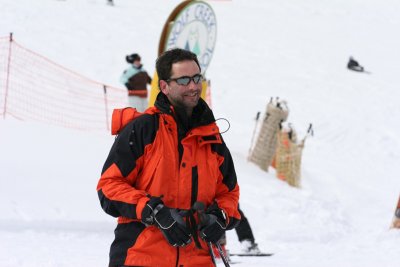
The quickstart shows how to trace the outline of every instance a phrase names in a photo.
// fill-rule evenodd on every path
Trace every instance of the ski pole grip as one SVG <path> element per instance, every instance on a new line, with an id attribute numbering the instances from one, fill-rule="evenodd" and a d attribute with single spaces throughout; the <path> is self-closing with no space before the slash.
<path id="1" fill-rule="evenodd" d="M 203 212 L 205 211 L 198 211 L 199 214 L 200 226 L 208 225 L 207 224 L 209 216 L 208 215 Z"/>
<path id="2" fill-rule="evenodd" d="M 192 209 L 198 212 L 199 219 L 200 221 L 200 225 L 205 225 L 208 220 L 208 218 L 207 213 L 206 215 L 204 211 L 205 209 L 205 204 L 202 202 L 198 201 L 193 204 Z"/>

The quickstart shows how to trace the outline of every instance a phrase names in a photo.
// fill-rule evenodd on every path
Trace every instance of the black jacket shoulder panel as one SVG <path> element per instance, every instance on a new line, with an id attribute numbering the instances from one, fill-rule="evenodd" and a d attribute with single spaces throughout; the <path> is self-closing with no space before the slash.
<path id="1" fill-rule="evenodd" d="M 219 169 L 223 176 L 223 183 L 228 187 L 229 191 L 233 190 L 235 187 L 237 183 L 237 178 L 234 166 L 233 159 L 230 152 L 223 139 L 221 135 L 222 144 L 213 144 L 211 145 L 212 151 L 216 152 L 219 155 L 224 159 L 223 163 L 220 165 Z"/>
<path id="2" fill-rule="evenodd" d="M 159 119 L 157 114 L 144 114 L 133 120 L 127 124 L 116 138 L 105 163 L 102 170 L 103 174 L 114 162 L 118 167 L 125 178 L 136 166 L 136 160 L 140 158 L 144 153 L 144 149 L 146 145 L 151 144 L 154 140 L 159 127 L 158 124 Z"/>

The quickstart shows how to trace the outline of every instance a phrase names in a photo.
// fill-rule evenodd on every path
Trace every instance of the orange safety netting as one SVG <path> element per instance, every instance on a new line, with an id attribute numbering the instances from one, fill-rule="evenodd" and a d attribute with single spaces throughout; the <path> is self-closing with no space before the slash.
<path id="1" fill-rule="evenodd" d="M 87 78 L 63 67 L 40 55 L 23 47 L 9 37 L 0 37 L 0 114 L 4 117 L 9 115 L 21 120 L 33 120 L 60 126 L 91 131 L 108 130 L 110 126 L 112 110 L 116 108 L 125 107 L 127 103 L 127 93 L 125 89 L 111 87 Z"/>
<path id="2" fill-rule="evenodd" d="M 274 159 L 272 165 L 276 170 L 276 176 L 280 179 L 287 182 L 290 185 L 296 187 L 300 187 L 301 179 L 301 165 L 302 151 L 304 147 L 305 138 L 299 143 L 297 143 L 297 135 L 293 129 L 288 130 L 282 129 L 278 134 L 277 147 Z"/>

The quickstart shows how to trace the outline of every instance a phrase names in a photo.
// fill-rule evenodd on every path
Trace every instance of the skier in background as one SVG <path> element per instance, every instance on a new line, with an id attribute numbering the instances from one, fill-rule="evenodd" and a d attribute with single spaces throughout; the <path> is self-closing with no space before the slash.
<path id="1" fill-rule="evenodd" d="M 248 220 L 245 216 L 243 212 L 239 206 L 239 212 L 241 216 L 241 220 L 237 227 L 235 228 L 238 238 L 238 239 L 241 244 L 241 248 L 244 253 L 251 254 L 260 254 L 261 252 L 259 248 L 258 249 L 258 245 L 255 241 L 255 237 L 254 236 Z"/>
<path id="2" fill-rule="evenodd" d="M 142 112 L 146 109 L 148 105 L 147 98 L 148 93 L 147 88 L 147 84 L 151 84 L 152 79 L 151 78 L 143 67 L 141 63 L 141 57 L 136 53 L 126 56 L 126 61 L 132 65 L 124 71 L 120 79 L 120 82 L 125 85 L 128 90 L 128 101 L 130 106 L 137 109 L 138 111 Z"/>
<path id="3" fill-rule="evenodd" d="M 252 230 L 248 220 L 239 206 L 238 210 L 241 216 L 241 219 L 239 223 L 235 228 L 236 233 L 239 241 L 241 245 L 241 253 L 245 254 L 254 255 L 263 254 L 260 250 L 257 243 L 255 242 L 255 238 Z M 226 250 L 227 242 L 226 235 L 225 235 L 221 238 L 220 243 L 225 254 L 229 256 L 229 252 Z M 220 258 L 220 256 L 216 248 L 214 252 L 217 258 Z"/>
<path id="4" fill-rule="evenodd" d="M 347 67 L 350 71 L 351 70 L 359 72 L 364 72 L 364 67 L 363 67 L 352 57 L 350 57 L 348 62 Z"/>

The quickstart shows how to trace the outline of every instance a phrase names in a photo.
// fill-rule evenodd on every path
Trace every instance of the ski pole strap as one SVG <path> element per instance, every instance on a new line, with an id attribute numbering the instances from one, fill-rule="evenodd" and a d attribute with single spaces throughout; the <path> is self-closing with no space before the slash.
<path id="1" fill-rule="evenodd" d="M 198 225 L 196 222 L 193 209 L 189 209 L 191 210 L 181 210 L 180 213 L 181 216 L 186 218 L 186 225 L 187 229 L 189 229 L 191 236 L 192 236 L 195 243 L 195 246 L 199 249 L 203 249 L 199 240 L 198 231 L 197 233 Z"/>
<path id="2" fill-rule="evenodd" d="M 192 210 L 190 210 L 187 222 L 189 222 L 189 227 L 188 227 L 190 230 L 194 241 L 197 248 L 202 249 L 201 242 L 200 244 L 197 228 L 198 230 L 198 226 L 195 219 L 194 214 Z"/>

